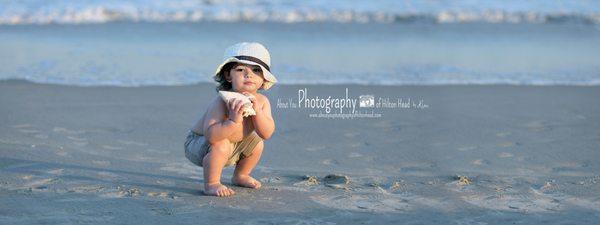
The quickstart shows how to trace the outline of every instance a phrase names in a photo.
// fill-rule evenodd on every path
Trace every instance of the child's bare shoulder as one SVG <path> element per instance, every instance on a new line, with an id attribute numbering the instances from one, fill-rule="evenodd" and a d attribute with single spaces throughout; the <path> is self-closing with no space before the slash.
<path id="1" fill-rule="evenodd" d="M 213 115 L 218 114 L 222 114 L 226 112 L 226 107 L 227 107 L 225 103 L 220 96 L 218 96 L 218 95 L 214 97 L 207 108 L 207 113 Z"/>
<path id="2" fill-rule="evenodd" d="M 269 101 L 267 97 L 264 95 L 260 93 L 256 93 L 256 95 L 259 101 L 263 102 L 267 102 Z"/>

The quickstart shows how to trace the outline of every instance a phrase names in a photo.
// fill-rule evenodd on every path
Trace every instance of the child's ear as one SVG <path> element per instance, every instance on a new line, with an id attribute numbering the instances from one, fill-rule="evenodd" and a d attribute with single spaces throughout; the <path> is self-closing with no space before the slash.
<path id="1" fill-rule="evenodd" d="M 232 82 L 231 79 L 230 73 L 228 71 L 224 71 L 224 74 L 225 80 L 231 83 Z"/>

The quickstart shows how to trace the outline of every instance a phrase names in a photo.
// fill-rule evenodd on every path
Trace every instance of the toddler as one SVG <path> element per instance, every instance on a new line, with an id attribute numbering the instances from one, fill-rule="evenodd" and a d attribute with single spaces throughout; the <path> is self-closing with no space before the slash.
<path id="1" fill-rule="evenodd" d="M 192 127 L 186 139 L 185 145 L 185 155 L 193 163 L 203 168 L 205 194 L 223 197 L 235 194 L 234 190 L 220 183 L 222 169 L 227 166 L 236 165 L 231 181 L 234 185 L 256 189 L 261 187 L 261 183 L 249 175 L 260 159 L 264 146 L 263 140 L 270 138 L 274 131 L 275 127 L 271 112 L 271 107 L 267 97 L 257 92 L 259 89 L 268 90 L 277 80 L 270 71 L 270 54 L 264 46 L 258 43 L 242 42 L 225 49 L 224 62 L 218 66 L 214 78 L 218 83 L 217 91 L 228 91 L 240 93 L 249 99 L 252 104 L 253 115 L 245 114 L 244 100 L 237 98 L 226 100 L 218 95 L 212 100 L 201 118 Z"/>

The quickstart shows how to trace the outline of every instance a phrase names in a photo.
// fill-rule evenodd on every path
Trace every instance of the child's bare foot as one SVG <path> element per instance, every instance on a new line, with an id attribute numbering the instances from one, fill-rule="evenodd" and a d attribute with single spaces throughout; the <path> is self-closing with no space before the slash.
<path id="1" fill-rule="evenodd" d="M 206 184 L 204 193 L 207 195 L 210 195 L 222 197 L 230 196 L 236 193 L 231 189 L 220 183 L 216 183 L 214 184 Z"/>
<path id="2" fill-rule="evenodd" d="M 232 177 L 232 183 L 239 186 L 250 188 L 257 189 L 261 187 L 261 183 L 257 180 L 250 176 L 246 175 L 234 175 L 236 176 Z"/>

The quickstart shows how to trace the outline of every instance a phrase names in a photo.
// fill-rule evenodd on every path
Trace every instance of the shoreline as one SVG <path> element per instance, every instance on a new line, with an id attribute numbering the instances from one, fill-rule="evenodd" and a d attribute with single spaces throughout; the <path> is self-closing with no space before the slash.
<path id="1" fill-rule="evenodd" d="M 588 84 L 536 84 L 526 83 L 522 84 L 500 83 L 474 83 L 464 84 L 460 83 L 434 84 L 403 84 L 393 83 L 389 84 L 373 83 L 366 83 L 364 84 L 356 83 L 284 83 L 277 83 L 278 86 L 346 86 L 369 87 L 446 87 L 493 86 L 520 87 L 592 87 L 600 87 L 600 83 Z M 143 85 L 131 86 L 108 84 L 82 85 L 78 84 L 52 83 L 44 83 L 18 78 L 5 79 L 0 80 L 0 83 L 13 84 L 26 83 L 38 85 L 47 85 L 54 86 L 92 88 L 106 87 L 109 88 L 113 87 L 116 88 L 139 88 L 152 87 L 156 88 L 163 87 L 184 87 L 195 86 L 214 85 L 214 82 L 202 81 L 194 83 L 173 85 L 161 84 Z"/>

